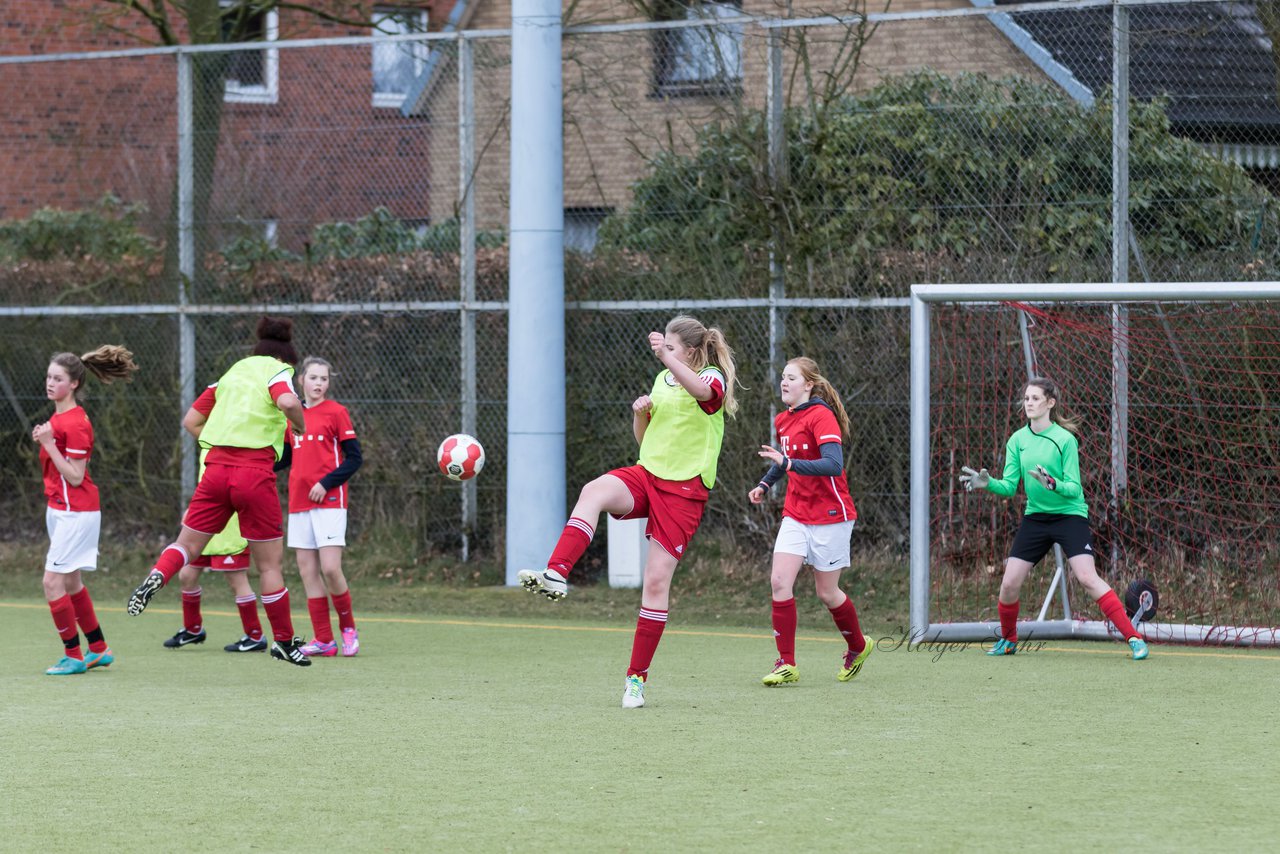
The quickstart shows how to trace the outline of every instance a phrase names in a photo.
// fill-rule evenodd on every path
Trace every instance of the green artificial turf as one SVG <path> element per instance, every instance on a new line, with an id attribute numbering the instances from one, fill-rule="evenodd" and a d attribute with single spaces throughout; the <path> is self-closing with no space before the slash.
<path id="1" fill-rule="evenodd" d="M 46 606 L 33 598 L 0 602 L 0 727 L 6 743 L 0 786 L 0 849 L 24 851 L 735 851 L 1064 850 L 1078 847 L 1139 850 L 1265 850 L 1280 832 L 1274 804 L 1280 794 L 1279 652 L 1153 647 L 1149 661 L 1132 663 L 1123 644 L 1051 642 L 1009 658 L 988 659 L 977 646 L 909 649 L 887 632 L 856 681 L 835 681 L 842 645 L 828 623 L 801 622 L 800 684 L 767 690 L 758 683 L 775 656 L 768 630 L 670 624 L 655 660 L 643 710 L 619 708 L 635 613 L 610 621 L 574 622 L 571 598 L 542 619 L 369 613 L 361 616 L 362 653 L 297 668 L 258 654 L 227 655 L 220 647 L 241 633 L 231 609 L 207 608 L 208 643 L 175 651 L 160 646 L 180 625 L 176 591 L 166 591 L 137 619 L 112 602 L 99 602 L 101 621 L 118 659 L 111 668 L 71 677 L 46 677 L 60 649 Z"/>

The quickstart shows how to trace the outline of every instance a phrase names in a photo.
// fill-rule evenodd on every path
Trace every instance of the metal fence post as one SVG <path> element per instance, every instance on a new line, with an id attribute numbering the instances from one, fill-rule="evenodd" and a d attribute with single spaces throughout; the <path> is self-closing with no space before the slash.
<path id="1" fill-rule="evenodd" d="M 458 140 L 459 148 L 460 322 L 460 359 L 461 431 L 474 436 L 477 431 L 476 317 L 472 306 L 476 298 L 476 229 L 473 185 L 475 116 L 472 43 L 460 32 L 457 43 L 459 118 Z M 475 480 L 463 482 L 461 490 L 461 558 L 465 563 L 469 558 L 470 540 L 477 516 L 477 494 Z"/>
<path id="2" fill-rule="evenodd" d="M 178 253 L 179 273 L 177 288 L 179 339 L 179 377 L 181 399 L 184 413 L 195 399 L 195 328 L 190 314 L 185 311 L 191 300 L 190 287 L 195 280 L 194 211 L 194 136 L 192 55 L 184 51 L 176 54 L 178 63 L 177 108 L 178 162 L 177 207 L 179 249 Z M 181 439 L 181 487 L 184 501 L 194 492 L 196 481 L 196 451 L 194 439 L 179 428 Z"/>

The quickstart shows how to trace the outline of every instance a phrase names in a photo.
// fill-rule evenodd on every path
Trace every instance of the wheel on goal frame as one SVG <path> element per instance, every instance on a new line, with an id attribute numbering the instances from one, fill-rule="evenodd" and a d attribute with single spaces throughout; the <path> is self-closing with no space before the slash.
<path id="1" fill-rule="evenodd" d="M 1135 622 L 1149 621 L 1155 616 L 1159 602 L 1157 587 L 1145 578 L 1132 581 L 1126 591 L 1124 598 L 1125 610 L 1130 619 Z"/>

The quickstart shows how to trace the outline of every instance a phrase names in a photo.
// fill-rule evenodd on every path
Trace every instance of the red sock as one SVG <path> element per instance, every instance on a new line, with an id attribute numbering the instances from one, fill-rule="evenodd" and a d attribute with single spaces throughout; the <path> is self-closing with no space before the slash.
<path id="1" fill-rule="evenodd" d="M 342 594 L 336 594 L 331 597 L 334 608 L 338 616 L 339 626 L 340 630 L 355 629 L 355 623 L 352 608 L 350 591 L 349 589 Z"/>
<path id="2" fill-rule="evenodd" d="M 90 650 L 96 653 L 105 652 L 108 648 L 97 618 L 95 609 L 87 587 L 82 587 L 80 591 L 70 596 L 77 622 L 89 645 Z"/>
<path id="3" fill-rule="evenodd" d="M 841 605 L 829 610 L 837 628 L 844 637 L 850 650 L 859 655 L 865 648 L 866 644 L 865 637 L 861 631 L 856 609 L 851 600 L 848 596 Z"/>
<path id="4" fill-rule="evenodd" d="M 257 597 L 253 593 L 243 597 L 236 597 L 236 605 L 241 619 L 244 632 L 250 639 L 256 641 L 262 639 L 263 633 L 257 609 Z"/>
<path id="5" fill-rule="evenodd" d="M 627 676 L 638 675 L 646 679 L 648 670 L 655 653 L 667 621 L 668 611 L 646 608 L 642 606 L 640 610 L 633 642 L 632 654 Z"/>
<path id="6" fill-rule="evenodd" d="M 797 623 L 797 612 L 794 597 L 784 601 L 772 600 L 772 623 L 775 642 L 779 657 L 783 663 L 795 665 L 795 638 Z"/>
<path id="7" fill-rule="evenodd" d="M 163 577 L 166 584 L 189 562 L 187 553 L 183 548 L 175 543 L 167 546 L 155 563 L 153 570 L 159 572 Z"/>
<path id="8" fill-rule="evenodd" d="M 182 590 L 182 605 L 184 628 L 188 633 L 197 634 L 202 628 L 202 615 L 201 608 L 202 588 L 198 586 L 195 590 Z"/>
<path id="9" fill-rule="evenodd" d="M 264 591 L 262 595 L 263 606 L 272 629 L 274 641 L 288 642 L 293 639 L 294 633 L 290 609 L 290 601 L 287 587 L 270 593 Z"/>
<path id="10" fill-rule="evenodd" d="M 65 655 L 70 658 L 83 660 L 79 635 L 76 625 L 75 609 L 70 596 L 65 594 L 58 599 L 48 603 L 55 627 L 64 644 Z"/>
<path id="11" fill-rule="evenodd" d="M 329 600 L 326 596 L 314 597 L 308 597 L 306 601 L 315 639 L 320 642 L 327 643 L 334 643 L 334 637 L 330 619 Z"/>
<path id="12" fill-rule="evenodd" d="M 1141 637 L 1134 628 L 1125 611 L 1124 607 L 1114 590 L 1110 589 L 1097 600 L 1098 605 L 1107 619 L 1111 621 L 1124 636 L 1126 640 Z"/>
<path id="13" fill-rule="evenodd" d="M 1017 642 L 1017 622 L 1020 602 L 1008 604 L 998 601 L 998 611 L 1001 628 L 1001 635 L 1006 641 Z"/>
<path id="14" fill-rule="evenodd" d="M 577 517 L 571 517 L 566 524 L 548 562 L 548 568 L 556 569 L 566 580 L 573 567 L 588 547 L 594 535 L 594 528 L 586 521 Z"/>

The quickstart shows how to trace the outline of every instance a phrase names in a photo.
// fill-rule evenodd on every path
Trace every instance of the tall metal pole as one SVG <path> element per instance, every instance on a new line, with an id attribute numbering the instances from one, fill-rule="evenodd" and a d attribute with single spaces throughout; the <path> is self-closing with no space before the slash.
<path id="1" fill-rule="evenodd" d="M 1113 7 L 1113 116 L 1112 284 L 1121 284 L 1129 281 L 1129 41 L 1129 8 L 1116 3 Z M 1111 468 L 1111 487 L 1108 517 L 1113 524 L 1118 520 L 1127 490 L 1128 421 L 1129 409 L 1129 311 L 1122 303 L 1114 303 L 1111 308 L 1112 343 Z M 1115 572 L 1120 556 L 1118 537 L 1113 537 L 1111 547 L 1111 571 Z"/>
<path id="2" fill-rule="evenodd" d="M 767 67 L 768 85 L 766 93 L 768 160 L 768 172 L 772 195 L 776 205 L 787 176 L 786 142 L 784 129 L 783 80 L 781 30 L 772 26 L 767 32 Z M 783 341 L 785 337 L 785 314 L 775 301 L 785 298 L 785 266 L 782 254 L 784 250 L 781 226 L 779 222 L 780 211 L 775 210 L 771 217 L 771 243 L 769 255 L 770 274 L 769 343 L 770 377 L 779 376 L 783 365 Z"/>
<path id="3" fill-rule="evenodd" d="M 473 58 L 471 42 L 460 33 L 457 41 L 459 133 L 460 303 L 460 361 L 461 431 L 474 436 L 477 432 L 476 316 L 472 307 L 476 298 L 476 230 L 473 186 L 475 118 L 474 113 Z M 464 563 L 469 559 L 470 536 L 477 518 L 477 494 L 475 480 L 463 481 L 461 488 L 461 522 L 462 534 L 461 558 Z"/>
<path id="4" fill-rule="evenodd" d="M 514 0 L 512 12 L 511 130 L 507 464 L 506 527 L 506 582 L 515 585 L 519 569 L 543 567 L 565 522 L 565 364 L 561 38 L 561 6 L 559 0 Z"/>
<path id="5" fill-rule="evenodd" d="M 184 413 L 195 399 L 195 329 L 190 314 L 181 310 L 190 304 L 190 289 L 195 280 L 196 269 L 194 223 L 194 134 L 192 54 L 180 52 L 176 55 L 178 64 L 177 110 L 178 161 L 177 207 L 178 231 L 178 266 L 177 299 L 179 307 L 179 385 Z M 181 446 L 181 485 L 184 501 L 194 492 L 196 481 L 196 447 L 192 437 L 180 428 Z"/>

